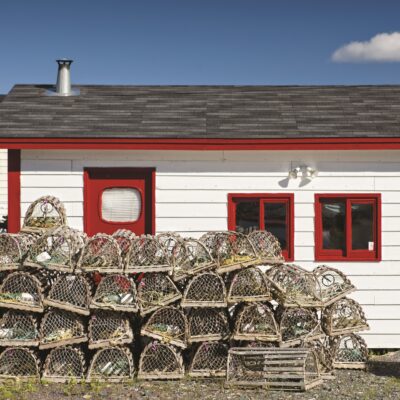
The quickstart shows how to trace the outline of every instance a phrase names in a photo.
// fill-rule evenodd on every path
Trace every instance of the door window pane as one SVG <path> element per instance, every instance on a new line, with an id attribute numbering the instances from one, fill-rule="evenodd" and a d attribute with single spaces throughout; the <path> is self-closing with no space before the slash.
<path id="1" fill-rule="evenodd" d="M 248 201 L 238 202 L 236 205 L 236 231 L 247 234 L 252 231 L 260 229 L 259 226 L 259 200 L 255 201 Z"/>
<path id="2" fill-rule="evenodd" d="M 345 250 L 346 243 L 345 232 L 345 202 L 334 202 L 322 202 L 322 216 L 323 238 L 323 248 L 326 249 Z"/>
<path id="3" fill-rule="evenodd" d="M 360 204 L 352 203 L 351 207 L 352 225 L 352 250 L 367 250 L 374 251 L 374 225 L 373 221 L 374 209 L 373 204 Z"/>
<path id="4" fill-rule="evenodd" d="M 142 205 L 141 194 L 136 188 L 109 188 L 102 191 L 101 212 L 103 220 L 110 222 L 134 222 L 138 220 L 140 216 Z"/>
<path id="5" fill-rule="evenodd" d="M 286 203 L 270 203 L 264 202 L 264 223 L 265 229 L 273 234 L 279 241 L 282 249 L 287 249 L 287 223 L 286 225 L 287 210 Z"/>

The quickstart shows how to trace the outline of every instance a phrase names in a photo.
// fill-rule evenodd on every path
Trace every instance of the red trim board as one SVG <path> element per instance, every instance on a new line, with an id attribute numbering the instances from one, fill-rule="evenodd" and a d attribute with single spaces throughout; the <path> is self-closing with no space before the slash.
<path id="1" fill-rule="evenodd" d="M 89 138 L 83 136 L 75 138 L 0 138 L 0 148 L 17 149 L 94 149 L 116 150 L 120 149 L 133 150 L 207 150 L 211 151 L 215 150 L 400 150 L 400 137 L 388 138 L 324 138 L 320 137 L 308 138 L 264 139 L 211 139 L 202 138 L 198 139 L 178 138 Z"/>
<path id="2" fill-rule="evenodd" d="M 20 230 L 21 207 L 20 198 L 20 184 L 21 162 L 21 150 L 15 149 L 9 149 L 8 152 L 8 232 L 13 233 L 18 233 Z"/>

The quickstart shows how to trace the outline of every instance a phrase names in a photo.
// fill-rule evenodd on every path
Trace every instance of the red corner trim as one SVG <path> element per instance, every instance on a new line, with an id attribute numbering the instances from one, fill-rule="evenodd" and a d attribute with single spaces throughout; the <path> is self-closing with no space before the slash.
<path id="1" fill-rule="evenodd" d="M 21 216 L 20 201 L 20 184 L 21 162 L 21 150 L 14 149 L 10 149 L 8 152 L 8 232 L 13 233 L 18 233 L 20 230 L 20 220 Z"/>
<path id="2" fill-rule="evenodd" d="M 143 150 L 400 150 L 400 137 L 388 138 L 324 138 L 320 137 L 312 138 L 260 139 L 211 139 L 202 138 L 198 139 L 180 138 L 90 138 L 84 137 L 70 138 L 0 138 L 0 148 L 17 149 L 116 149 Z"/>

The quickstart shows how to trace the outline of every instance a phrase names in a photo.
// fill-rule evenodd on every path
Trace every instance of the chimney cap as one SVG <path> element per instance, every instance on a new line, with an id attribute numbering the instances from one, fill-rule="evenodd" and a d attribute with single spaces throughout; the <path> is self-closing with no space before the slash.
<path id="1" fill-rule="evenodd" d="M 65 58 L 60 58 L 62 59 L 56 59 L 56 61 L 59 65 L 63 65 L 66 64 L 71 65 L 74 60 Z"/>

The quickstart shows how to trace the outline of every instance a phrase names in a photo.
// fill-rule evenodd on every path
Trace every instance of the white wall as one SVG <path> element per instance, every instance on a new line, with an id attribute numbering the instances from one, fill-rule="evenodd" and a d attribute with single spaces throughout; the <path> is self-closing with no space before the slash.
<path id="1" fill-rule="evenodd" d="M 7 215 L 7 150 L 1 149 L 0 150 L 0 218 L 5 215 Z"/>
<path id="2" fill-rule="evenodd" d="M 156 167 L 156 231 L 175 230 L 185 235 L 197 237 L 207 230 L 223 230 L 227 228 L 227 193 L 232 192 L 295 192 L 295 262 L 310 269 L 317 265 L 314 261 L 314 193 L 342 192 L 382 193 L 382 262 L 376 263 L 354 262 L 329 264 L 344 270 L 359 290 L 352 296 L 362 304 L 372 329 L 364 335 L 370 347 L 400 348 L 400 151 L 355 152 L 351 151 L 288 151 L 226 152 L 114 151 L 22 151 L 21 197 L 22 201 L 22 215 L 33 200 L 45 194 L 55 195 L 65 203 L 71 226 L 83 229 L 83 167 L 106 166 Z M 300 180 L 287 181 L 288 170 L 300 164 L 306 164 L 317 168 L 319 176 L 307 185 L 300 185 Z"/>

